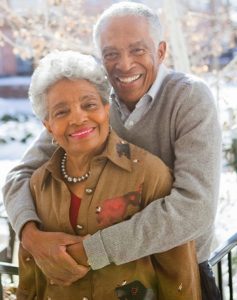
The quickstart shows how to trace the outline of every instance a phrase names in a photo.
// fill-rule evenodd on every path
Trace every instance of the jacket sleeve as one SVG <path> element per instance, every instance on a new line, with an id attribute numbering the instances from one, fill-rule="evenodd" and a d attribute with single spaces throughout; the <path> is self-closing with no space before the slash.
<path id="1" fill-rule="evenodd" d="M 219 187 L 221 152 L 221 131 L 214 100 L 209 89 L 200 81 L 193 84 L 185 100 L 177 111 L 175 119 L 175 138 L 172 145 L 175 157 L 173 173 L 174 181 L 170 195 L 152 202 L 140 212 L 134 215 L 131 219 L 104 229 L 94 234 L 83 242 L 90 263 L 93 269 L 98 269 L 112 262 L 119 265 L 146 256 L 156 253 L 160 253 L 205 235 L 213 226 L 216 213 Z"/>
<path id="2" fill-rule="evenodd" d="M 8 216 L 13 228 L 19 236 L 23 225 L 29 221 L 33 221 L 40 222 L 35 210 L 34 204 L 31 196 L 29 183 L 32 173 L 47 160 L 51 156 L 55 149 L 55 147 L 51 142 L 51 138 L 45 129 L 40 135 L 35 142 L 27 151 L 24 155 L 20 163 L 15 167 L 11 170 L 7 176 L 5 184 L 3 188 L 3 198 L 6 209 Z"/>

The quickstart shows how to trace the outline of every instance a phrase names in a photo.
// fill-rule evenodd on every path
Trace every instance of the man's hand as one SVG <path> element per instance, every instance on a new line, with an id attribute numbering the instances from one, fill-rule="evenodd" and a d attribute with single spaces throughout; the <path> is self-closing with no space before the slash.
<path id="1" fill-rule="evenodd" d="M 67 246 L 78 243 L 82 243 L 82 238 L 80 237 L 58 232 L 44 232 L 39 230 L 34 222 L 28 222 L 23 228 L 21 235 L 21 239 L 22 245 L 33 257 L 35 261 L 47 278 L 49 278 L 52 283 L 58 285 L 67 286 L 79 279 L 85 276 L 90 269 L 88 267 L 79 265 L 76 262 L 67 252 Z M 85 252 L 84 253 L 84 260 L 87 260 Z"/>

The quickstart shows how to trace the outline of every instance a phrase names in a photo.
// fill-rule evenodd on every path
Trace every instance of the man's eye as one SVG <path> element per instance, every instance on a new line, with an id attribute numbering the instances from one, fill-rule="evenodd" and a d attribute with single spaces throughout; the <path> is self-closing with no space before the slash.
<path id="1" fill-rule="evenodd" d="M 118 53 L 116 52 L 112 52 L 104 54 L 103 58 L 106 60 L 112 60 L 117 58 L 118 57 Z"/>
<path id="2" fill-rule="evenodd" d="M 136 48 L 132 50 L 132 53 L 135 55 L 143 55 L 145 52 L 146 51 L 142 48 Z"/>

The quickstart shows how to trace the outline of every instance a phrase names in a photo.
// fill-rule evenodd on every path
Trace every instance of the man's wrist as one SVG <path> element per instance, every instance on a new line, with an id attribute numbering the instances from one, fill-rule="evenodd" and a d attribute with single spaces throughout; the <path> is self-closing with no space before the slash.
<path id="1" fill-rule="evenodd" d="M 30 252 L 31 252 L 31 247 L 33 243 L 34 245 L 34 241 L 35 233 L 36 235 L 39 231 L 39 230 L 37 226 L 37 223 L 33 221 L 28 221 L 23 227 L 20 234 L 20 240 L 22 244 L 23 247 Z"/>
<path id="2" fill-rule="evenodd" d="M 102 240 L 101 233 L 102 232 L 98 231 L 96 233 L 85 239 L 83 241 L 84 250 L 88 259 L 88 265 L 94 270 L 100 269 L 110 264 L 110 261 L 106 251 Z"/>

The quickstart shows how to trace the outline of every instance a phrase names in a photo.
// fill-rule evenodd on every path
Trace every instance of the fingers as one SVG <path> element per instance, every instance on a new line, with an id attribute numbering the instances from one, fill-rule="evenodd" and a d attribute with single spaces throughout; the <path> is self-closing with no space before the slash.
<path id="1" fill-rule="evenodd" d="M 67 246 L 67 251 L 70 256 L 80 265 L 88 266 L 88 259 L 82 242 L 78 242 L 80 243 L 77 243 Z"/>
<path id="2" fill-rule="evenodd" d="M 73 244 L 80 242 L 84 239 L 84 237 L 76 236 L 64 233 L 56 233 L 58 234 L 58 238 L 60 242 L 60 244 L 65 246 Z"/>
<path id="3" fill-rule="evenodd" d="M 50 284 L 53 285 L 65 286 L 69 286 L 74 282 L 82 278 L 87 274 L 90 269 L 90 268 L 83 266 L 77 265 L 77 270 L 73 277 L 68 277 L 67 279 L 63 278 L 63 280 L 61 277 L 57 276 L 55 277 L 52 275 L 53 276 L 49 281 Z M 78 279 L 75 279 L 76 278 Z"/>
<path id="4" fill-rule="evenodd" d="M 90 268 L 83 266 L 78 266 L 77 262 L 68 254 L 66 250 L 68 245 L 79 243 L 82 250 L 84 249 L 82 245 L 82 238 L 78 236 L 74 236 L 69 234 L 52 232 L 44 232 L 39 230 L 33 226 L 28 226 L 25 231 L 24 238 L 24 247 L 30 252 L 34 259 L 36 263 L 45 275 L 48 278 L 55 284 L 60 285 L 67 286 L 86 275 Z"/>
<path id="5" fill-rule="evenodd" d="M 85 276 L 90 269 L 89 267 L 82 266 L 78 265 L 74 259 L 66 252 L 66 247 L 61 245 L 59 247 L 54 245 L 48 252 L 48 257 L 44 256 L 44 259 L 36 259 L 37 264 L 46 276 L 48 278 L 55 284 L 65 286 L 67 286 L 79 279 Z"/>

